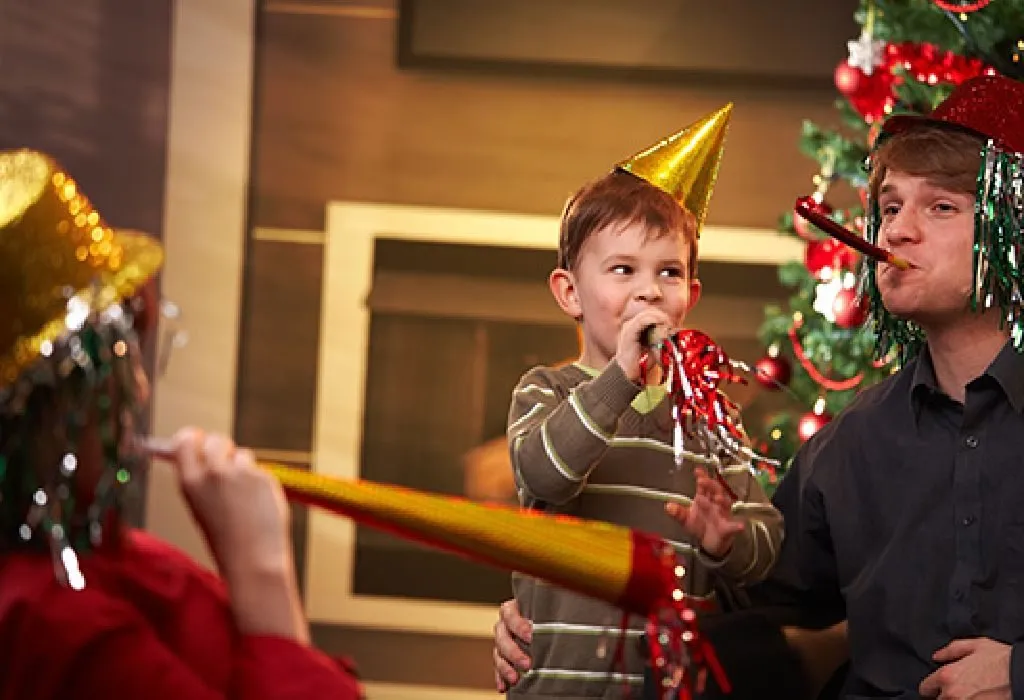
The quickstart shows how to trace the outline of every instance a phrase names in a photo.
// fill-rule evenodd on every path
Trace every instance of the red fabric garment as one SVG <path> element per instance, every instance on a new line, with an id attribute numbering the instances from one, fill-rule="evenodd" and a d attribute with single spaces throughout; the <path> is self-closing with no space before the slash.
<path id="1" fill-rule="evenodd" d="M 284 638 L 240 634 L 234 624 L 223 582 L 171 546 L 140 531 L 129 531 L 120 544 L 80 558 L 87 587 L 79 592 L 57 583 L 52 562 L 48 555 L 17 553 L 0 557 L 0 700 L 46 700 L 171 699 L 304 700 L 308 698 L 350 700 L 361 698 L 358 683 L 347 669 L 319 652 Z"/>

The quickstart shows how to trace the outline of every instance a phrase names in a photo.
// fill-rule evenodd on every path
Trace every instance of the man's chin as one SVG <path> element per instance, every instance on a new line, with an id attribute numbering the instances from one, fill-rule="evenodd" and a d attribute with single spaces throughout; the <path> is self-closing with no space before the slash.
<path id="1" fill-rule="evenodd" d="M 880 290 L 882 303 L 885 309 L 892 315 L 905 320 L 911 319 L 918 307 L 914 299 L 909 298 L 898 290 L 891 290 L 887 292 L 884 290 Z"/>

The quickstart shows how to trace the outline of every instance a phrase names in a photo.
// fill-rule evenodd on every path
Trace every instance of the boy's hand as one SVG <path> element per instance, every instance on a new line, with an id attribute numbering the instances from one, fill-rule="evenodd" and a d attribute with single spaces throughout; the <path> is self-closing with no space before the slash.
<path id="1" fill-rule="evenodd" d="M 666 503 L 666 511 L 680 523 L 688 532 L 699 540 L 702 549 L 713 557 L 722 558 L 728 553 L 736 536 L 745 529 L 745 524 L 740 520 L 733 517 L 731 512 L 732 500 L 720 482 L 709 476 L 703 468 L 697 467 L 695 471 L 697 482 L 696 492 L 690 507 L 675 503 Z"/>
<path id="2" fill-rule="evenodd" d="M 653 307 L 645 309 L 624 323 L 620 330 L 615 358 L 627 377 L 634 382 L 638 382 L 640 378 L 640 366 L 641 358 L 648 354 L 648 349 L 644 344 L 643 334 L 646 328 L 652 325 L 657 326 L 661 336 L 667 335 L 669 331 L 669 317 L 663 312 Z"/>

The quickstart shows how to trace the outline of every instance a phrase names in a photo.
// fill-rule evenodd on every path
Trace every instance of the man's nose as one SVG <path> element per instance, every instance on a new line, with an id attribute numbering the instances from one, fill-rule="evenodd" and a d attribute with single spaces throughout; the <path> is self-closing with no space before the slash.
<path id="1" fill-rule="evenodd" d="M 891 246 L 903 243 L 920 241 L 921 228 L 919 219 L 916 213 L 910 207 L 904 207 L 896 214 L 890 216 L 884 225 L 883 231 L 886 242 Z"/>

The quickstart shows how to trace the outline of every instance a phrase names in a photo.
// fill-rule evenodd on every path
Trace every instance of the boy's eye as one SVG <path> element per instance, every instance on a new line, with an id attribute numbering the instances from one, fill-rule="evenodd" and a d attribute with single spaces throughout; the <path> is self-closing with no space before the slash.
<path id="1" fill-rule="evenodd" d="M 630 274 L 632 271 L 632 267 L 628 265 L 624 264 L 617 264 L 612 267 L 611 271 L 616 274 Z"/>
<path id="2" fill-rule="evenodd" d="M 676 278 L 683 276 L 683 272 L 682 268 L 676 267 L 670 267 L 662 270 L 661 273 L 662 276 Z"/>

